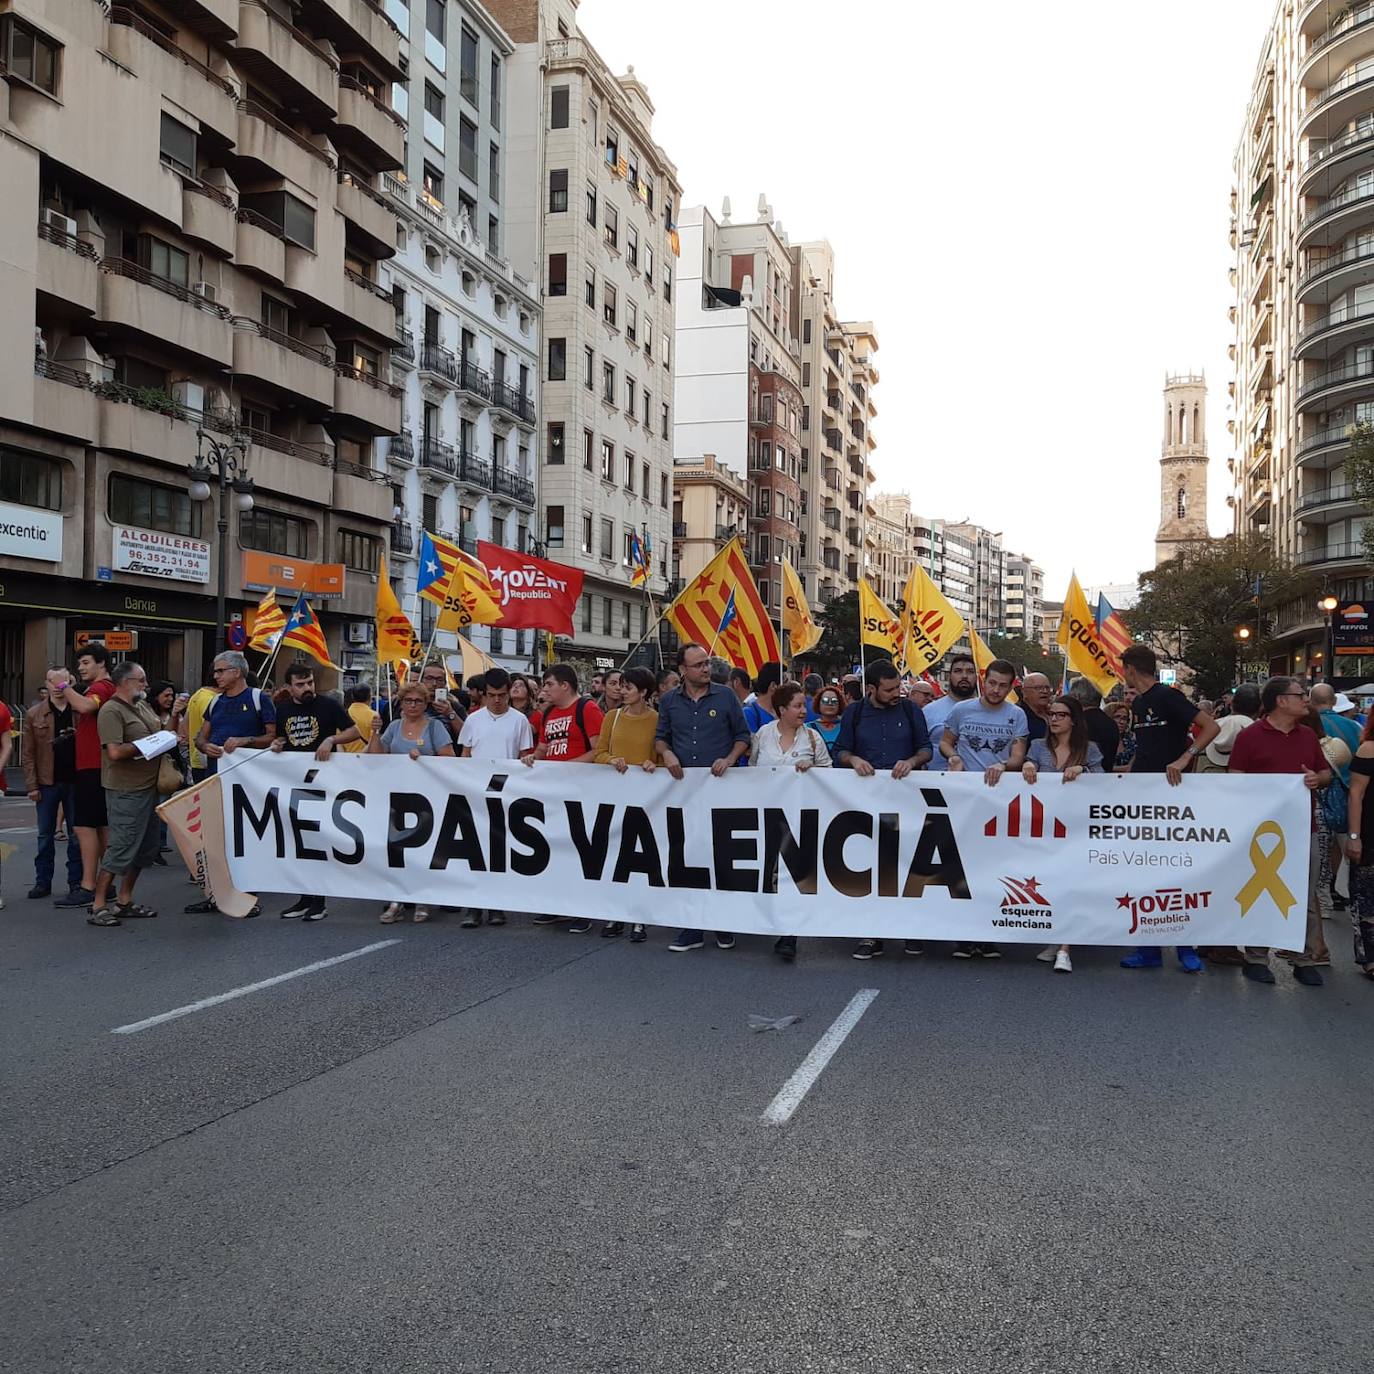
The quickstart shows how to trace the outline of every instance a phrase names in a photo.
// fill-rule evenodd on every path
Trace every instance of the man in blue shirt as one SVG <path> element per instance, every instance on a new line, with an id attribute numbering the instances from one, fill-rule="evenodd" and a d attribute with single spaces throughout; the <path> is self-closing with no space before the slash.
<path id="1" fill-rule="evenodd" d="M 751 735 L 737 696 L 730 687 L 710 681 L 710 657 L 701 645 L 690 641 L 679 647 L 676 664 L 682 685 L 666 693 L 659 704 L 655 748 L 662 765 L 676 781 L 682 779 L 686 768 L 709 768 L 714 776 L 721 777 L 748 751 Z M 684 952 L 702 947 L 705 933 L 699 929 L 683 929 L 668 947 L 674 952 Z M 729 949 L 736 945 L 733 933 L 717 931 L 715 935 L 718 948 Z"/>
<path id="2" fill-rule="evenodd" d="M 209 773 L 217 771 L 218 759 L 240 747 L 264 749 L 271 745 L 276 735 L 276 712 L 270 693 L 249 687 L 247 680 L 248 664 L 242 652 L 226 651 L 213 659 L 212 674 L 219 693 L 208 705 L 200 732 L 195 742 L 197 747 L 207 759 Z"/>
<path id="3" fill-rule="evenodd" d="M 754 699 L 743 706 L 744 719 L 751 733 L 755 733 L 766 724 L 775 719 L 772 703 L 773 694 L 782 677 L 780 663 L 770 661 L 763 664 L 753 683 Z"/>
<path id="4" fill-rule="evenodd" d="M 879 770 L 889 770 L 897 781 L 924 767 L 931 757 L 928 734 L 922 712 L 912 701 L 902 698 L 900 673 L 892 663 L 882 659 L 866 668 L 868 696 L 845 709 L 833 756 L 838 766 L 851 768 L 858 776 L 869 777 Z M 885 947 L 882 940 L 864 939 L 855 948 L 851 957 L 867 960 L 882 954 Z M 924 954 L 924 947 L 918 940 L 906 940 L 904 952 L 914 955 Z"/>

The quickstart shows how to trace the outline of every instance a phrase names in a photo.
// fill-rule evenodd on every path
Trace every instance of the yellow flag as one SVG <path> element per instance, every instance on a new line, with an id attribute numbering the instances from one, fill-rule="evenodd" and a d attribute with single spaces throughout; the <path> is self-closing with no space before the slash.
<path id="1" fill-rule="evenodd" d="M 402 661 L 417 662 L 424 657 L 423 649 L 412 624 L 403 611 L 388 579 L 385 558 L 382 558 L 379 572 L 375 613 L 377 662 L 384 664 Z"/>
<path id="2" fill-rule="evenodd" d="M 464 636 L 458 635 L 459 649 L 462 659 L 462 676 L 465 681 L 496 666 L 493 659 Z"/>
<path id="3" fill-rule="evenodd" d="M 895 664 L 899 657 L 899 626 L 892 612 L 873 591 L 867 580 L 861 578 L 859 582 L 859 599 L 860 637 L 863 645 L 879 648 L 890 657 Z"/>
<path id="4" fill-rule="evenodd" d="M 1060 619 L 1057 643 L 1066 654 L 1069 669 L 1086 678 L 1105 695 L 1118 680 L 1111 666 L 1111 654 L 1103 644 L 1092 613 L 1075 573 L 1071 578 Z"/>
<path id="5" fill-rule="evenodd" d="M 489 593 L 483 589 L 465 561 L 457 560 L 451 573 L 436 624 L 438 629 L 446 632 L 460 630 L 472 624 L 493 624 L 502 618 L 501 608 Z"/>
<path id="6" fill-rule="evenodd" d="M 900 621 L 900 635 L 907 672 L 918 675 L 931 670 L 963 635 L 965 623 L 959 612 L 953 607 L 921 566 L 916 564 L 909 575 L 904 592 L 904 603 Z"/>
<path id="7" fill-rule="evenodd" d="M 820 640 L 822 632 L 811 616 L 802 585 L 790 563 L 785 558 L 782 565 L 783 573 L 783 594 L 782 627 L 788 633 L 790 653 L 794 657 L 809 652 Z"/>
<path id="8" fill-rule="evenodd" d="M 989 664 L 994 661 L 994 655 L 983 640 L 976 630 L 970 629 L 971 650 L 975 663 L 976 672 L 980 681 Z"/>

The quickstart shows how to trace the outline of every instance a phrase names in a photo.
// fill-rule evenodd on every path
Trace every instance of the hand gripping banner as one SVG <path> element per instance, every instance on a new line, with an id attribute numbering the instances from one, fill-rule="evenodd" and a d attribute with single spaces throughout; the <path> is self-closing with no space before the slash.
<path id="1" fill-rule="evenodd" d="M 977 775 L 858 776 L 848 770 L 735 769 L 720 778 L 696 769 L 677 782 L 665 771 L 619 773 L 597 766 L 343 755 L 321 765 L 309 756 L 261 754 L 222 777 L 225 852 L 230 876 L 244 890 L 419 901 L 766 934 L 1121 945 L 1240 944 L 1302 948 L 1311 811 L 1300 777 L 1189 776 L 1176 788 L 1161 777 L 1083 777 L 1069 785 L 1047 776 L 1032 786 L 1009 774 L 991 788 Z"/>

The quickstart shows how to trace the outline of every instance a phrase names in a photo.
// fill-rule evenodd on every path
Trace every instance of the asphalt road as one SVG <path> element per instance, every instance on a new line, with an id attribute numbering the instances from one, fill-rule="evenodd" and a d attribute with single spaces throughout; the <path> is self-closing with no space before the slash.
<path id="1" fill-rule="evenodd" d="M 1366 1374 L 1374 1345 L 1374 1197 L 1370 1185 L 1374 988 L 1354 972 L 1345 917 L 1327 923 L 1336 962 L 1324 989 L 1247 984 L 1237 971 L 1122 973 L 1111 950 L 1077 953 L 1072 977 L 1054 976 L 1025 946 L 997 964 L 932 957 L 855 963 L 842 942 L 804 942 L 796 965 L 781 966 L 763 940 L 672 956 L 660 931 L 639 947 L 527 924 L 466 932 L 451 915 L 424 926 L 379 926 L 376 903 L 333 902 L 326 922 L 244 921 L 179 914 L 192 890 L 174 868 L 155 872 L 139 895 L 163 909 L 160 919 L 102 931 L 23 896 L 32 878 L 28 808 L 0 803 L 0 839 L 21 847 L 3 866 L 3 1097 L 0 1101 L 0 1368 L 24 1374 L 307 1371 L 441 1371 L 445 1374 L 778 1374 L 1283 1371 Z M 859 989 L 879 992 L 786 1126 L 765 1125 L 761 1114 Z M 390 938 L 398 943 L 130 1034 L 112 1030 Z M 781 1032 L 751 1033 L 749 1014 L 804 1017 Z"/>

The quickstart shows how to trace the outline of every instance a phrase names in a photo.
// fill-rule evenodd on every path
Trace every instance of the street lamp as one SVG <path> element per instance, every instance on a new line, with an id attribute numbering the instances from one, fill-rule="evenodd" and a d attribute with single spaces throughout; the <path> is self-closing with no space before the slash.
<path id="1" fill-rule="evenodd" d="M 252 509 L 254 484 L 246 472 L 247 438 L 237 435 L 226 441 L 217 440 L 201 428 L 197 433 L 198 447 L 194 466 L 189 470 L 189 493 L 193 500 L 206 501 L 212 497 L 212 483 L 218 487 L 216 616 L 213 642 L 218 645 L 226 634 L 226 589 L 230 491 L 236 509 L 243 513 Z"/>
<path id="2" fill-rule="evenodd" d="M 1339 606 L 1339 599 L 1328 592 L 1319 600 L 1318 606 L 1327 616 L 1325 659 L 1325 679 L 1329 685 L 1333 677 L 1334 647 L 1334 616 Z"/>

